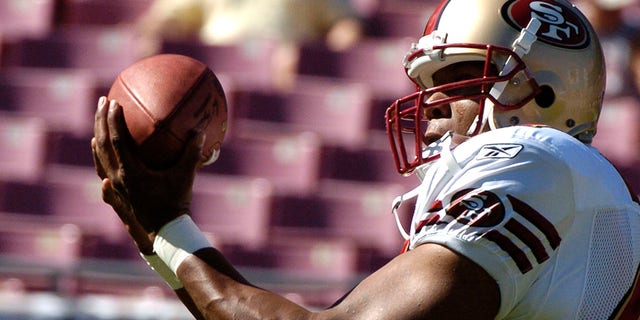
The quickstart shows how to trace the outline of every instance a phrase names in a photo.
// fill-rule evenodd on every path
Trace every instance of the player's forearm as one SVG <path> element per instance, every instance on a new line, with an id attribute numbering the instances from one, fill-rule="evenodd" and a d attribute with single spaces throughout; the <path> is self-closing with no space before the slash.
<path id="1" fill-rule="evenodd" d="M 174 291 L 177 296 L 184 305 L 190 312 L 194 317 L 194 318 L 199 320 L 206 319 L 203 314 L 202 314 L 193 300 L 189 294 L 186 289 L 182 288 L 174 290 Z"/>
<path id="2" fill-rule="evenodd" d="M 156 265 L 155 269 L 173 289 L 182 288 L 186 289 L 186 302 L 196 307 L 199 312 L 206 319 L 305 319 L 300 316 L 308 312 L 302 308 L 277 295 L 253 286 L 233 267 L 219 251 L 215 249 L 188 215 L 183 215 L 162 227 L 155 237 L 153 247 L 157 257 L 162 263 L 151 260 Z"/>
<path id="3" fill-rule="evenodd" d="M 311 313 L 305 309 L 280 296 L 252 285 L 241 276 L 215 248 L 206 248 L 198 251 L 184 260 L 178 269 L 177 274 L 194 303 L 206 319 L 309 319 Z"/>

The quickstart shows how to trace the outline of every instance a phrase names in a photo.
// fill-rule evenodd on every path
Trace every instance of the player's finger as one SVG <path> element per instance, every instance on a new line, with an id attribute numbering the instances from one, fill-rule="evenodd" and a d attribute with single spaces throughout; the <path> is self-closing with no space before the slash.
<path id="1" fill-rule="evenodd" d="M 103 95 L 99 100 L 97 109 L 95 113 L 94 128 L 94 137 L 96 140 L 96 151 L 105 150 L 110 149 L 110 144 L 107 123 L 108 101 Z"/>
<path id="2" fill-rule="evenodd" d="M 192 170 L 201 160 L 202 156 L 202 151 L 205 139 L 205 135 L 203 131 L 190 135 L 189 139 L 187 142 L 185 150 L 178 163 L 178 167 L 184 169 Z"/>
<path id="3" fill-rule="evenodd" d="M 107 98 L 103 96 L 99 99 L 98 106 L 95 114 L 94 133 L 95 142 L 92 146 L 94 154 L 94 160 L 97 159 L 96 163 L 100 163 L 102 167 L 102 173 L 108 175 L 110 170 L 112 170 L 114 164 L 117 164 L 112 145 L 110 140 L 107 120 L 108 116 L 109 104 Z"/>
<path id="4" fill-rule="evenodd" d="M 115 151 L 116 157 L 119 161 L 119 165 L 136 165 L 136 159 L 131 153 L 131 149 L 127 146 L 128 140 L 128 130 L 125 121 L 122 107 L 114 100 L 110 101 L 108 116 L 108 126 L 112 144 Z"/>
<path id="5" fill-rule="evenodd" d="M 105 138 L 107 131 L 107 126 L 106 117 L 108 110 L 108 105 L 106 96 L 101 96 L 98 101 L 97 109 L 95 113 L 94 124 L 94 136 L 100 138 Z"/>
<path id="6" fill-rule="evenodd" d="M 96 150 L 97 146 L 97 141 L 95 137 L 94 136 L 91 140 L 91 147 L 93 158 L 94 166 L 96 170 L 97 175 L 102 179 L 105 179 L 107 176 L 106 172 L 98 155 Z"/>

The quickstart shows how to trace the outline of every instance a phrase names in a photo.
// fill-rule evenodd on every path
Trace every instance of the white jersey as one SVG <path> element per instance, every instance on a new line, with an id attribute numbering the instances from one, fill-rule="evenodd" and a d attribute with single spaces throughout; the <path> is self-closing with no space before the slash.
<path id="1" fill-rule="evenodd" d="M 439 159 L 417 170 L 423 178 L 410 231 L 409 250 L 424 243 L 441 244 L 471 259 L 487 271 L 498 283 L 501 294 L 501 303 L 497 319 L 639 319 L 640 289 L 636 288 L 640 258 L 640 207 L 613 166 L 595 149 L 562 132 L 551 128 L 509 127 L 484 133 L 461 144 L 450 153 L 443 153 Z"/>

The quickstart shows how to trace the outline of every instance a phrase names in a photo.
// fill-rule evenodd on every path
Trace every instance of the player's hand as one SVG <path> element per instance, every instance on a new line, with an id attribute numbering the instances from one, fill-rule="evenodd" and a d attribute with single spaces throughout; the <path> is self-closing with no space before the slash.
<path id="1" fill-rule="evenodd" d="M 108 179 L 107 183 L 103 182 L 103 197 L 117 212 L 119 208 L 128 213 L 122 215 L 126 216 L 131 212 L 147 233 L 155 234 L 160 228 L 170 221 L 181 215 L 189 212 L 191 197 L 191 190 L 197 166 L 199 162 L 204 138 L 203 134 L 193 135 L 187 146 L 185 152 L 177 164 L 170 168 L 163 170 L 153 170 L 146 167 L 134 154 L 133 143 L 126 127 L 122 108 L 114 101 L 105 102 L 102 98 L 96 113 L 94 132 L 95 138 L 94 157 L 98 174 L 103 180 Z M 127 206 L 131 209 L 124 210 Z"/>
<path id="2" fill-rule="evenodd" d="M 133 239 L 140 252 L 146 255 L 153 254 L 153 243 L 155 235 L 153 233 L 149 234 L 136 219 L 131 206 L 127 199 L 116 190 L 108 177 L 107 170 L 114 170 L 115 155 L 110 144 L 106 143 L 102 143 L 102 148 L 98 150 L 97 139 L 94 137 L 91 141 L 91 145 L 94 163 L 98 176 L 102 179 L 102 197 L 105 202 L 111 205 L 125 226 L 127 231 Z M 108 109 L 108 102 L 105 96 L 98 101 L 98 108 L 96 112 L 96 125 L 101 124 L 102 119 L 104 119 L 104 114 Z M 109 175 L 113 176 L 114 172 Z"/>
<path id="3" fill-rule="evenodd" d="M 131 206 L 123 196 L 114 188 L 112 183 L 108 178 L 102 179 L 102 197 L 105 202 L 111 205 L 125 226 L 127 231 L 134 241 L 140 252 L 146 255 L 150 255 L 154 254 L 153 244 L 155 237 L 155 233 L 148 233 L 142 226 L 136 218 L 134 214 Z"/>

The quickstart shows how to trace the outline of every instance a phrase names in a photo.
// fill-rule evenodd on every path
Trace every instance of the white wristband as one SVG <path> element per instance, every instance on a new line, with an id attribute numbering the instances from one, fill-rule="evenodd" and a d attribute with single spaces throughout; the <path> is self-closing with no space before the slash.
<path id="1" fill-rule="evenodd" d="M 173 271 L 169 267 L 165 262 L 160 259 L 156 254 L 150 255 L 146 255 L 140 252 L 140 255 L 155 272 L 159 274 L 168 285 L 174 290 L 178 289 L 183 288 L 183 284 Z"/>
<path id="2" fill-rule="evenodd" d="M 164 261 L 175 274 L 180 265 L 189 255 L 198 250 L 203 248 L 212 247 L 211 243 L 208 240 L 193 221 L 190 216 L 185 214 L 173 220 L 161 228 L 156 235 L 153 247 L 158 257 Z"/>

